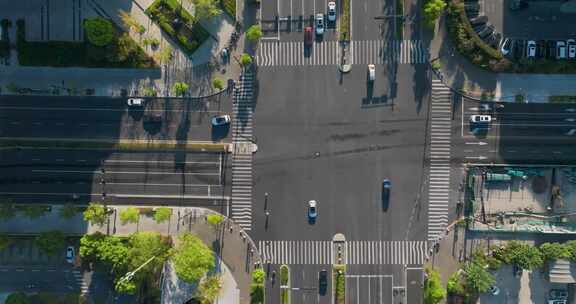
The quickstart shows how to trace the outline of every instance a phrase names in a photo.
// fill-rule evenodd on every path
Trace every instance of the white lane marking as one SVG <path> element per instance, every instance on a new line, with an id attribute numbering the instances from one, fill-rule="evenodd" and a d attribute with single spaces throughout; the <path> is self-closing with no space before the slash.
<path id="1" fill-rule="evenodd" d="M 155 163 L 159 163 L 180 164 L 209 164 L 218 165 L 221 163 L 217 162 L 204 162 L 190 161 L 180 162 L 170 161 L 166 161 L 148 160 L 150 161 L 144 160 L 105 160 L 106 163 L 151 163 L 151 164 Z"/>

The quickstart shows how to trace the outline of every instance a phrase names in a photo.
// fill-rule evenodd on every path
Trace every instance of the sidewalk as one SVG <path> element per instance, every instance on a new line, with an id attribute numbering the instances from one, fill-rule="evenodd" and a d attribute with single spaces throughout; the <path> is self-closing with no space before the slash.
<path id="1" fill-rule="evenodd" d="M 555 95 L 576 95 L 576 75 L 570 74 L 566 75 L 560 74 L 527 74 L 493 73 L 474 65 L 456 51 L 447 32 L 443 16 L 440 21 L 436 34 L 431 42 L 430 55 L 431 60 L 439 58 L 441 65 L 441 72 L 444 83 L 456 90 L 464 90 L 468 96 L 477 99 L 482 99 L 483 93 L 493 101 L 514 102 L 516 94 L 524 95 L 526 102 L 544 103 L 548 102 L 548 97 Z"/>
<path id="2" fill-rule="evenodd" d="M 121 236 L 127 236 L 139 231 L 156 231 L 165 235 L 170 235 L 175 239 L 181 232 L 191 232 L 204 241 L 208 246 L 213 248 L 224 263 L 222 271 L 225 275 L 223 279 L 223 286 L 228 288 L 221 290 L 222 303 L 230 303 L 249 304 L 250 297 L 251 272 L 256 264 L 262 264 L 262 260 L 254 243 L 245 232 L 228 218 L 221 225 L 223 229 L 218 231 L 206 221 L 206 216 L 215 212 L 202 208 L 180 207 L 172 207 L 172 217 L 167 223 L 156 223 L 153 218 L 141 214 L 139 223 L 122 225 L 119 219 L 119 213 L 128 206 L 110 206 L 114 211 L 109 218 L 108 224 L 101 226 L 95 225 L 85 222 L 81 213 L 77 214 L 70 219 L 62 220 L 59 214 L 58 207 L 54 206 L 52 211 L 34 221 L 26 217 L 19 217 L 0 222 L 0 232 L 16 235 L 35 234 L 52 230 L 59 230 L 69 235 L 80 235 L 98 232 L 106 234 Z M 190 286 L 180 281 L 168 272 L 165 276 L 163 291 L 165 297 L 162 303 L 182 303 L 178 299 L 186 298 L 191 293 Z M 186 290 L 175 289 L 174 286 L 185 286 Z M 226 273 L 230 273 L 232 277 L 226 277 Z"/>
<path id="3" fill-rule="evenodd" d="M 190 58 L 143 12 L 154 0 L 120 0 L 116 1 L 94 0 L 78 0 L 84 3 L 82 7 L 82 18 L 91 18 L 103 13 L 111 18 L 119 26 L 124 26 L 117 14 L 120 9 L 132 14 L 146 29 L 145 34 L 141 35 L 134 32 L 129 33 L 135 41 L 140 41 L 145 37 L 154 37 L 160 41 L 160 47 L 170 45 L 174 51 L 172 62 L 158 69 L 100 69 L 76 67 L 72 68 L 26 67 L 17 66 L 17 58 L 14 51 L 10 66 L 2 66 L 3 73 L 0 79 L 1 94 L 15 94 L 7 90 L 7 85 L 15 85 L 20 88 L 29 88 L 35 90 L 39 94 L 48 94 L 53 87 L 72 90 L 74 95 L 86 95 L 86 89 L 93 90 L 92 96 L 121 96 L 127 94 L 131 96 L 141 96 L 144 87 L 155 87 L 159 96 L 172 96 L 171 88 L 175 82 L 186 82 L 190 88 L 190 95 L 194 97 L 210 95 L 215 92 L 212 86 L 213 78 L 218 77 L 226 83 L 229 79 L 235 79 L 239 77 L 241 68 L 233 60 L 227 63 L 223 63 L 220 57 L 221 50 L 227 47 L 231 36 L 235 29 L 233 20 L 224 13 L 210 20 L 201 23 L 212 37 L 206 40 L 196 51 Z M 155 53 L 150 46 L 143 49 L 152 57 Z M 15 25 L 10 30 L 10 39 L 15 40 Z M 10 18 L 15 23 L 17 17 L 0 14 L 0 18 Z M 237 9 L 239 13 L 244 8 L 241 4 Z M 193 11 L 192 7 L 184 5 L 189 11 Z"/>

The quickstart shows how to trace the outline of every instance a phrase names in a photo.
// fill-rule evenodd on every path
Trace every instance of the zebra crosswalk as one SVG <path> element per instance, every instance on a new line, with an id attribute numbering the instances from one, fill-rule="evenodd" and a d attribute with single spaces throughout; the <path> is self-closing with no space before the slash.
<path id="1" fill-rule="evenodd" d="M 360 64 L 364 65 L 369 64 L 383 64 L 388 63 L 411 64 L 416 64 L 425 63 L 428 58 L 428 52 L 421 40 L 394 40 L 390 41 L 378 40 L 367 40 L 363 41 L 351 41 L 351 45 L 350 48 L 352 56 L 352 64 Z"/>
<path id="2" fill-rule="evenodd" d="M 430 130 L 430 144 L 429 155 L 430 161 L 428 191 L 428 240 L 434 241 L 440 239 L 448 223 L 448 208 L 450 196 L 451 156 L 452 105 L 452 92 L 439 80 L 433 78 L 432 83 Z"/>
<path id="3" fill-rule="evenodd" d="M 257 52 L 256 59 L 257 65 L 262 67 L 279 66 L 320 66 L 337 65 L 340 58 L 340 49 L 338 45 L 339 41 L 324 41 L 320 43 L 314 43 L 309 51 L 306 50 L 302 41 L 261 41 Z M 414 64 L 425 63 L 428 58 L 428 52 L 421 40 L 394 40 L 390 41 L 380 40 L 367 40 L 363 41 L 350 41 L 351 63 L 364 65 L 369 64 L 383 64 L 393 62 L 403 64 Z"/>
<path id="4" fill-rule="evenodd" d="M 83 294 L 89 293 L 89 286 L 84 280 L 83 276 L 81 272 L 77 270 L 74 270 L 70 273 L 72 273 L 73 279 L 77 285 L 78 285 L 81 292 Z"/>
<path id="5" fill-rule="evenodd" d="M 419 265 L 424 263 L 427 257 L 427 241 L 346 241 L 344 251 L 345 249 L 346 264 L 387 264 L 410 265 Z M 332 241 L 312 241 L 296 240 L 294 241 L 259 241 L 259 249 L 264 260 L 274 264 L 333 264 L 333 250 Z"/>
<path id="6" fill-rule="evenodd" d="M 245 230 L 251 231 L 252 213 L 252 144 L 251 140 L 253 135 L 252 126 L 253 112 L 252 108 L 253 98 L 253 74 L 250 72 L 245 72 L 241 75 L 239 83 L 235 91 L 233 109 L 234 117 L 232 123 L 232 127 L 233 133 L 232 140 L 234 147 L 232 159 L 232 189 L 231 218 L 241 227 Z"/>

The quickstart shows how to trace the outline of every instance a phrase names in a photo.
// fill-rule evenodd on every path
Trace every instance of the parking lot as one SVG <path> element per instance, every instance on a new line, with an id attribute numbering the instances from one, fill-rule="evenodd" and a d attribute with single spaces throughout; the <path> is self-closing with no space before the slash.
<path id="1" fill-rule="evenodd" d="M 474 0 L 466 2 L 466 12 L 473 28 L 481 39 L 489 45 L 500 51 L 503 55 L 514 61 L 543 59 L 556 60 L 576 60 L 576 33 L 574 17 L 576 10 L 576 4 L 572 1 L 540 1 L 518 0 Z"/>

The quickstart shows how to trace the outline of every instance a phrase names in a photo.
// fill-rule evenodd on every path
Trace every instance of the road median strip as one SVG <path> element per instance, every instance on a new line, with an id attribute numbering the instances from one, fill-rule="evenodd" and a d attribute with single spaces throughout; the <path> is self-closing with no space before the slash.
<path id="1" fill-rule="evenodd" d="M 67 138 L 22 138 L 6 137 L 0 139 L 0 148 L 50 148 L 73 149 L 103 149 L 126 150 L 184 150 L 202 152 L 231 152 L 230 144 L 224 143 L 200 142 L 183 142 L 156 140 L 120 140 L 116 141 L 102 140 L 69 139 Z"/>

